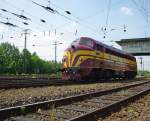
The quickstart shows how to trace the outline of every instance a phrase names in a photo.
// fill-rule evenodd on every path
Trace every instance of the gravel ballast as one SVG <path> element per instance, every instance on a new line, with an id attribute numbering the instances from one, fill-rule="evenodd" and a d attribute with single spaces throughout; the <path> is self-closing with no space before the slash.
<path id="1" fill-rule="evenodd" d="M 134 82 L 126 83 L 129 81 L 125 81 L 123 82 L 113 82 L 89 84 L 84 84 L 60 86 L 56 86 L 38 87 L 23 88 L 17 89 L 6 89 L 8 90 L 2 89 L 0 91 L 0 108 L 5 108 L 10 106 L 14 106 L 31 103 L 43 101 L 60 98 L 60 97 L 64 97 L 68 96 L 73 95 L 90 92 L 93 91 L 103 90 L 110 89 L 115 87 L 124 86 L 133 83 L 137 83 L 137 81 L 132 81 Z"/>
<path id="2" fill-rule="evenodd" d="M 126 107 L 120 110 L 119 112 L 113 113 L 108 117 L 104 119 L 99 119 L 99 121 L 150 121 L 150 94 L 146 96 L 145 97 L 140 99 L 141 100 L 138 100 Z"/>

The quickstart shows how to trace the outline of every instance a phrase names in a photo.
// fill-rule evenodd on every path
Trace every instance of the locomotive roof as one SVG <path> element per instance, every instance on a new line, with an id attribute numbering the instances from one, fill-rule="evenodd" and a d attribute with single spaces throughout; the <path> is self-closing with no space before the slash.
<path id="1" fill-rule="evenodd" d="M 94 40 L 97 44 L 101 45 L 108 49 L 115 51 L 119 53 L 125 54 L 129 54 L 126 52 L 111 46 L 105 44 L 96 40 Z"/>
<path id="2" fill-rule="evenodd" d="M 92 40 L 96 42 L 96 44 L 102 45 L 102 46 L 111 51 L 113 51 L 122 55 L 129 56 L 127 57 L 134 58 L 134 56 L 124 51 L 111 46 L 110 46 L 98 41 L 88 37 L 80 37 L 83 38 L 87 38 Z"/>

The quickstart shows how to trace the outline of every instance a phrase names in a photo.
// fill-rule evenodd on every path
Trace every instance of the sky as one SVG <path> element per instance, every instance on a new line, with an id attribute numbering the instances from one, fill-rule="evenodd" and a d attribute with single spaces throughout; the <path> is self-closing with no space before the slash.
<path id="1" fill-rule="evenodd" d="M 57 49 L 57 61 L 61 61 L 64 51 L 69 45 L 73 40 L 82 36 L 90 37 L 97 40 L 114 47 L 121 49 L 121 47 L 114 42 L 121 40 L 119 39 L 135 38 L 150 37 L 150 1 L 148 0 L 32 0 L 35 2 L 44 6 L 48 6 L 57 11 L 55 14 L 50 12 L 35 4 L 30 0 L 0 0 L 0 9 L 4 9 L 9 12 L 0 11 L 0 22 L 9 22 L 14 24 L 19 27 L 12 27 L 0 24 L 0 43 L 4 42 L 8 42 L 18 47 L 21 52 L 24 47 L 24 30 L 28 28 L 27 43 L 27 48 L 31 53 L 35 52 L 42 58 L 48 60 L 54 60 L 54 41 L 63 44 L 58 44 Z M 144 57 L 144 67 L 146 70 L 150 70 L 150 57 Z M 31 19 L 32 20 L 24 20 L 11 14 L 12 13 L 23 15 Z M 140 69 L 139 61 L 141 60 L 137 56 L 138 68 Z M 68 14 L 64 11 L 70 11 L 71 15 Z M 42 19 L 47 22 L 44 23 L 39 20 Z M 24 25 L 23 22 L 30 24 L 28 25 Z M 106 31 L 103 30 L 106 26 Z M 126 29 L 126 32 L 123 30 Z"/>

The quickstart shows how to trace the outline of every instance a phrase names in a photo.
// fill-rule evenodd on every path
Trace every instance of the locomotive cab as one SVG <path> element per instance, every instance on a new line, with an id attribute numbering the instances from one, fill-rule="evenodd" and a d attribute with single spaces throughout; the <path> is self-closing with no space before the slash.
<path id="1" fill-rule="evenodd" d="M 75 48 L 80 49 L 94 49 L 94 46 L 95 44 L 92 39 L 88 38 L 81 37 L 80 39 L 74 40 L 71 44 L 70 49 L 77 49 Z"/>
<path id="2" fill-rule="evenodd" d="M 87 38 L 81 38 L 79 41 L 79 45 L 82 46 L 92 49 L 94 48 L 94 43 L 91 39 Z"/>

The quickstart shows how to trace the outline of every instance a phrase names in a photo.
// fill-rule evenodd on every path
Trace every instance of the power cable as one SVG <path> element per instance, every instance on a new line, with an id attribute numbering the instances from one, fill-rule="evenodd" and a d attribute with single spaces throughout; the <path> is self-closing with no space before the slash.
<path id="1" fill-rule="evenodd" d="M 8 26 L 13 27 L 20 27 L 14 24 L 13 23 L 0 21 L 0 23 L 1 23 Z"/>
<path id="2" fill-rule="evenodd" d="M 29 23 L 21 21 L 18 20 L 13 18 L 14 19 L 10 18 L 12 20 L 14 20 L 20 22 L 24 25 L 29 25 Z M 9 18 L 5 16 L 0 13 L 0 17 L 4 19 L 8 19 Z"/>
<path id="3" fill-rule="evenodd" d="M 49 12 L 55 14 L 57 14 L 71 21 L 74 21 L 72 19 L 62 14 L 56 10 L 48 6 L 44 6 L 40 4 L 33 1 L 32 0 L 33 3 L 43 8 Z M 68 10 L 67 13 L 71 14 Z"/>
<path id="4" fill-rule="evenodd" d="M 40 4 L 33 1 L 31 2 L 39 6 L 52 13 L 54 14 L 59 12 L 58 11 L 53 9 L 53 8 L 46 6 L 40 5 Z"/>
<path id="5" fill-rule="evenodd" d="M 101 34 L 99 32 L 92 27 L 91 27 L 88 25 L 84 25 L 80 22 L 77 23 L 84 27 L 89 29 L 90 30 L 95 32 L 99 34 Z M 78 21 L 76 20 L 74 20 L 70 18 L 59 13 L 59 15 L 71 21 L 76 22 Z M 67 14 L 69 15 L 71 12 L 70 11 L 66 11 Z M 13 5 L 13 7 L 15 7 L 18 11 L 18 7 L 17 7 Z M 9 3 L 7 0 L 5 0 L 5 1 Z M 10 4 L 12 5 L 11 2 Z M 32 16 L 31 13 L 30 15 Z M 27 13 L 26 11 L 25 13 Z M 20 9 L 19 8 L 19 10 L 20 10 Z M 70 13 L 69 14 L 69 12 L 70 12 Z M 28 14 L 29 14 L 29 13 L 28 12 Z M 58 13 L 57 12 L 57 14 L 58 14 Z M 77 18 L 77 17 L 76 16 L 76 18 Z M 44 21 L 43 20 L 43 22 L 44 22 Z"/>
<path id="6" fill-rule="evenodd" d="M 94 28 L 88 25 L 93 25 L 92 23 L 89 23 L 89 22 L 88 23 L 87 22 L 86 23 L 85 22 L 83 22 L 85 19 L 81 19 L 79 17 L 75 16 L 70 11 L 67 11 L 57 5 L 51 2 L 51 5 L 52 5 L 58 9 L 60 9 L 63 12 L 67 13 L 68 14 L 69 13 L 69 15 L 75 19 L 73 21 L 80 24 L 81 26 L 87 27 L 88 29 L 91 29 L 93 31 L 93 30 L 95 31 L 94 28 L 97 28 L 97 26 L 94 26 Z M 98 34 L 100 33 L 97 30 Z M 91 17 L 88 17 L 88 18 L 91 18 Z M 83 25 L 83 24 L 85 24 Z M 87 25 L 87 24 L 89 24 Z M 47 0 L 46 0 L 47 1 Z M 87 19 L 87 18 L 86 18 Z M 83 23 L 82 22 L 83 22 Z M 86 24 L 87 23 L 87 24 Z"/>
<path id="7" fill-rule="evenodd" d="M 1 11 L 9 13 L 18 17 L 19 18 L 26 20 L 30 20 L 31 22 L 31 19 L 23 15 L 20 15 L 9 11 L 5 9 L 0 9 Z"/>
<path id="8" fill-rule="evenodd" d="M 48 0 L 49 5 L 47 6 L 43 6 L 43 5 L 40 6 L 46 10 L 48 6 L 48 8 L 50 7 L 51 9 L 51 10 L 53 10 L 58 14 L 68 20 L 72 22 L 78 23 L 79 24 L 85 28 L 87 28 L 92 31 L 97 32 L 95 33 L 100 34 L 99 31 L 95 30 L 96 27 L 97 29 L 97 26 L 95 26 L 95 28 L 94 28 L 88 25 L 94 25 L 90 23 L 89 22 L 87 26 L 85 23 L 86 22 L 82 23 L 83 20 L 79 19 L 79 17 L 73 16 L 71 12 L 69 11 L 67 11 L 63 9 L 60 7 L 59 7 L 51 2 L 49 1 Z M 57 8 L 58 8 L 63 12 L 64 12 L 70 16 L 71 17 L 66 17 L 68 16 L 61 14 L 63 13 L 58 12 L 58 10 L 52 8 L 50 6 L 50 4 Z M 30 2 L 32 1 L 26 0 Z M 72 17 L 74 18 L 69 18 Z M 49 8 L 48 10 L 49 12 Z"/>
<path id="9" fill-rule="evenodd" d="M 105 28 L 107 28 L 109 17 L 110 12 L 111 8 L 111 0 L 109 0 L 108 3 L 107 14 L 106 19 Z"/>
<path id="10" fill-rule="evenodd" d="M 101 31 L 102 31 L 104 35 L 103 38 L 106 38 L 107 34 L 107 29 L 109 17 L 110 12 L 111 8 L 111 0 L 108 0 L 107 12 L 106 17 L 105 27 L 103 28 L 102 26 Z"/>
<path id="11" fill-rule="evenodd" d="M 48 25 L 49 26 L 45 20 L 33 15 L 29 13 L 24 10 L 24 14 L 25 13 L 29 15 L 34 18 L 36 18 L 36 20 L 40 19 L 41 22 L 45 24 L 44 25 L 46 24 L 47 26 L 43 27 L 40 26 L 39 27 L 39 23 L 36 23 L 37 26 L 38 24 L 38 29 L 40 27 L 42 30 L 44 28 L 45 29 Z M 12 7 L 19 11 L 23 11 L 22 10 L 11 3 L 6 0 L 3 0 Z M 54 29 L 58 29 L 65 26 L 67 24 L 63 24 L 63 25 L 57 27 Z M 31 1 L 30 1 L 31 3 L 33 2 Z M 43 24 L 41 25 L 43 26 Z M 49 29 L 48 27 L 47 29 Z M 28 0 L 28 1 L 29 1 L 30 0 Z M 34 23 L 35 25 L 35 22 Z"/>
<path id="12" fill-rule="evenodd" d="M 135 6 L 136 6 L 138 10 L 144 17 L 147 23 L 149 23 L 148 16 L 149 18 L 149 15 L 146 9 L 144 8 L 143 10 L 143 5 L 140 7 L 138 3 L 134 0 L 131 0 Z M 144 13 L 143 11 L 144 9 Z"/>
<path id="13" fill-rule="evenodd" d="M 98 26 L 94 26 L 96 27 L 94 28 L 88 25 L 94 25 L 90 23 L 89 22 L 87 26 L 87 24 L 84 23 L 86 22 L 82 23 L 83 19 L 82 21 L 79 17 L 73 16 L 71 12 L 69 11 L 67 11 L 63 9 L 60 7 L 59 7 L 53 3 L 51 1 L 51 5 L 53 5 L 53 6 L 58 8 L 62 11 L 68 14 L 74 18 L 72 19 L 62 14 L 59 14 L 61 13 L 57 11 L 57 15 L 58 14 L 67 19 L 74 22 L 79 24 L 85 28 L 89 28 L 88 29 L 97 33 L 100 34 L 97 30 L 94 29 Z M 84 25 L 83 26 L 83 24 L 84 24 Z"/>
<path id="14" fill-rule="evenodd" d="M 32 17 L 36 19 L 35 20 L 38 20 L 42 23 L 46 24 L 46 19 L 45 21 L 42 17 L 42 19 L 30 14 L 28 11 L 27 13 L 24 9 L 24 13 L 27 14 Z M 6 0 L 3 1 L 5 2 L 10 6 L 14 8 L 18 11 L 22 11 L 23 10 L 17 7 L 13 4 Z M 34 20 L 34 23 L 32 21 L 32 25 L 33 24 L 35 24 L 37 28 L 41 28 L 42 29 L 48 27 L 46 26 L 42 28 L 39 24 L 40 23 L 36 23 Z M 48 24 L 48 26 L 49 26 L 49 25 Z"/>

